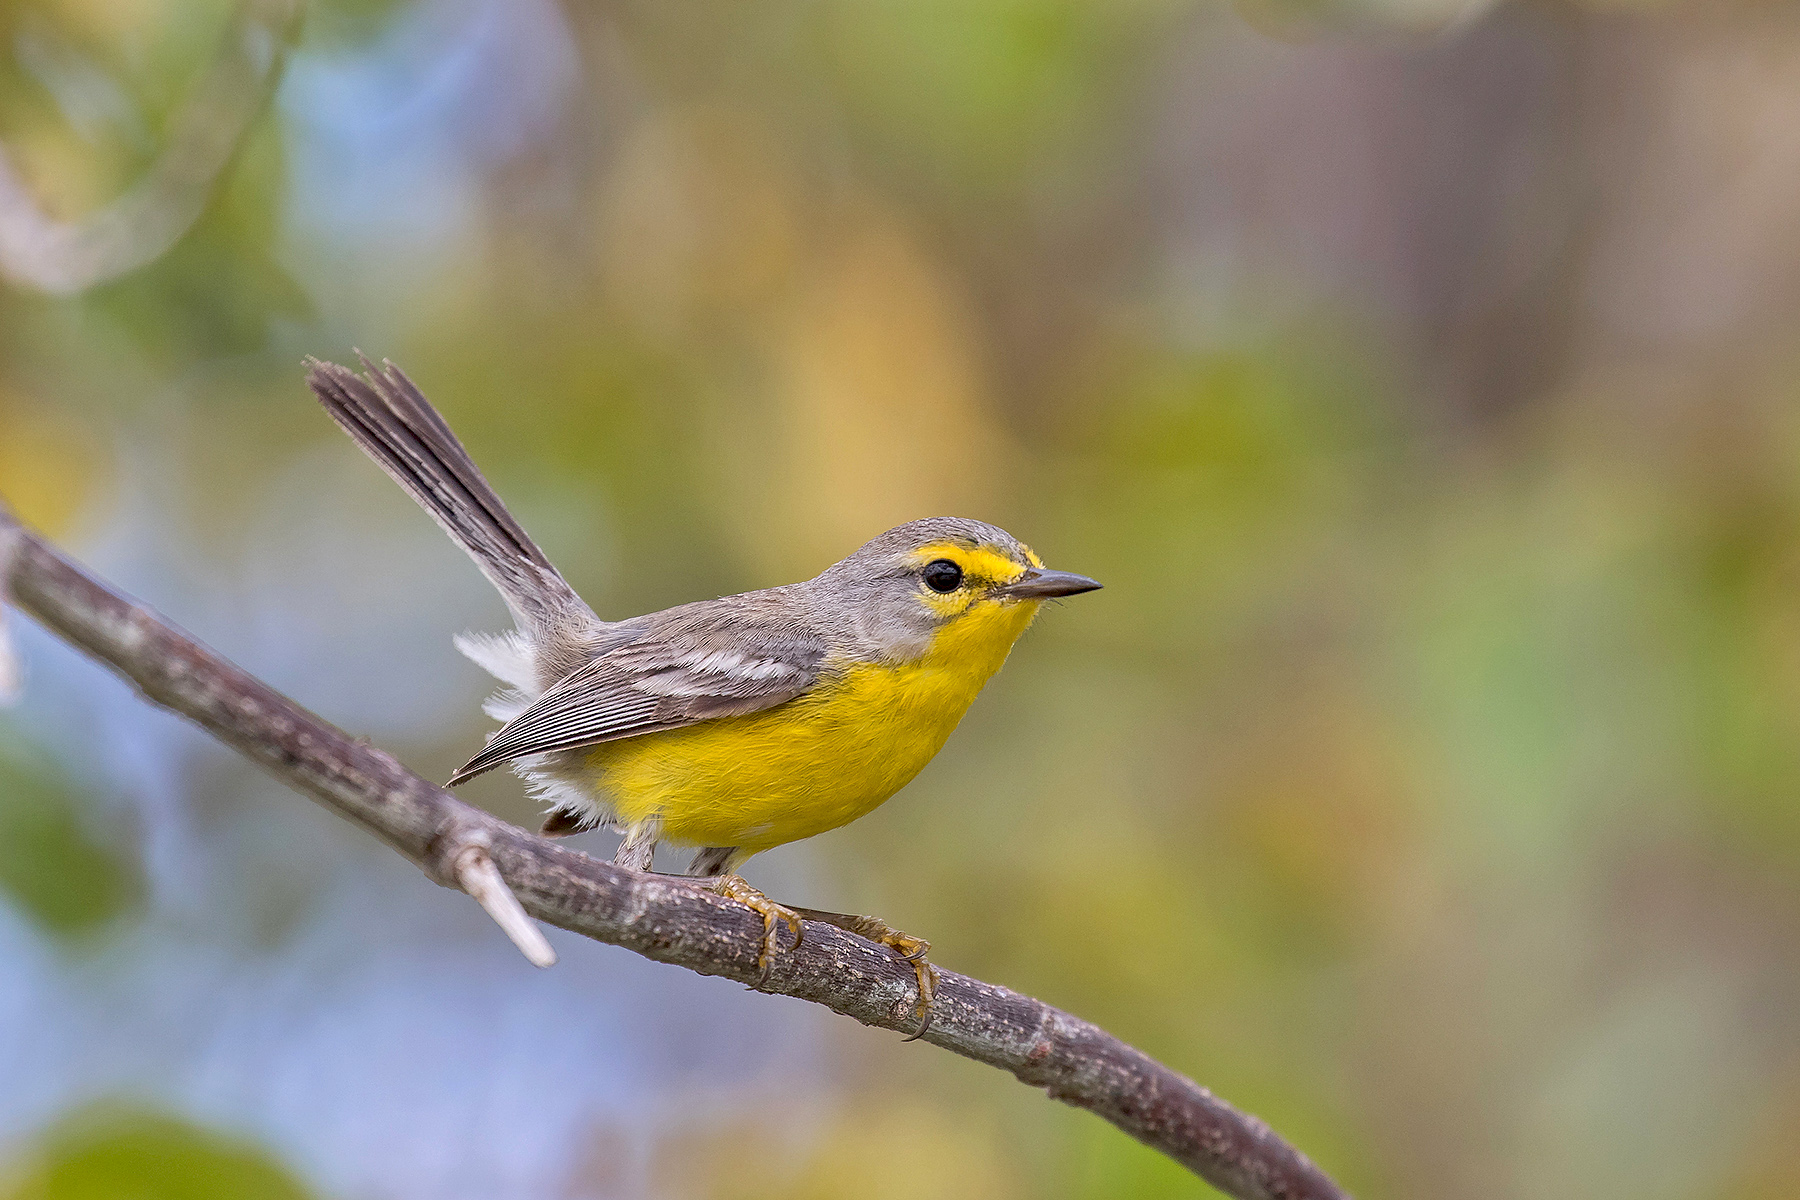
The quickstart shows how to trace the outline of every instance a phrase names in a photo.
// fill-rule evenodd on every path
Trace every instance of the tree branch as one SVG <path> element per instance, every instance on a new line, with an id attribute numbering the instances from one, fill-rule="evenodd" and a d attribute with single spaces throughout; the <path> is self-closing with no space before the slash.
<path id="1" fill-rule="evenodd" d="M 754 985 L 762 923 L 748 909 L 691 886 L 605 864 L 523 831 L 454 798 L 380 751 L 346 735 L 103 584 L 18 523 L 0 503 L 0 590 L 45 626 L 126 677 L 151 701 L 186 716 L 278 777 L 380 837 L 440 883 L 474 894 L 533 962 L 548 966 L 555 958 L 517 905 L 541 920 L 656 960 Z M 1240 1200 L 1348 1200 L 1347 1193 L 1261 1122 L 1088 1022 L 1002 987 L 942 970 L 928 1042 L 1006 1071 L 1057 1099 L 1088 1109 Z M 807 922 L 803 947 L 777 955 L 763 989 L 817 1003 L 869 1025 L 901 1031 L 912 1024 L 914 972 L 884 948 L 820 922 Z M 9 655 L 0 644 L 0 676 Z"/>

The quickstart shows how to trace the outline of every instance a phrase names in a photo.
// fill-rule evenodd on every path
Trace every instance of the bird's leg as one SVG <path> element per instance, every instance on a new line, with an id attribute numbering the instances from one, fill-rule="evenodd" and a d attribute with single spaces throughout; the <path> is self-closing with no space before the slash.
<path id="1" fill-rule="evenodd" d="M 742 861 L 739 850 L 734 847 L 721 847 L 715 846 L 702 848 L 694 854 L 687 873 L 692 876 L 709 877 L 728 873 L 733 867 L 733 859 L 737 858 Z"/>
<path id="2" fill-rule="evenodd" d="M 719 895 L 746 905 L 762 918 L 764 929 L 762 943 L 757 962 L 760 973 L 758 989 L 766 982 L 773 952 L 778 948 L 777 925 L 785 922 L 794 934 L 794 950 L 798 950 L 804 939 L 803 924 L 797 911 L 770 899 L 732 871 L 703 878 L 685 877 L 695 884 L 705 887 Z"/>
<path id="3" fill-rule="evenodd" d="M 612 861 L 614 865 L 634 871 L 646 872 L 651 869 L 654 853 L 661 830 L 660 821 L 650 820 L 631 826 L 627 831 Z"/>
<path id="4" fill-rule="evenodd" d="M 919 1028 L 905 1040 L 915 1040 L 923 1036 L 931 1025 L 937 978 L 936 968 L 926 959 L 931 943 L 894 929 L 879 919 L 871 916 L 846 914 L 796 907 L 790 911 L 806 919 L 821 921 L 853 933 L 894 950 L 902 960 L 910 964 L 915 972 L 918 993 L 915 1011 L 920 1021 Z"/>

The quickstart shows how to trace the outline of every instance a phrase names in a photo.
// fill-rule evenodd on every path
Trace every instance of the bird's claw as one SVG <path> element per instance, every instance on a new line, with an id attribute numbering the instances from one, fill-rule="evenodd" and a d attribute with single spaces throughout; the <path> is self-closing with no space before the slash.
<path id="1" fill-rule="evenodd" d="M 774 953 L 778 950 L 778 925 L 785 923 L 795 936 L 792 950 L 798 950 L 804 941 L 804 929 L 801 917 L 796 911 L 772 900 L 735 874 L 717 876 L 710 884 L 712 890 L 721 896 L 742 903 L 760 916 L 763 922 L 763 934 L 757 960 L 759 974 L 755 989 L 761 991 L 769 978 Z"/>
<path id="2" fill-rule="evenodd" d="M 913 1012 L 920 1022 L 919 1028 L 903 1040 L 912 1041 L 923 1037 L 931 1026 L 938 976 L 936 968 L 927 960 L 930 942 L 896 930 L 875 917 L 832 913 L 800 908 L 799 913 L 810 919 L 821 920 L 885 946 L 894 951 L 897 957 L 914 968 L 917 987 L 917 997 Z"/>
<path id="3" fill-rule="evenodd" d="M 913 1012 L 920 1024 L 904 1041 L 921 1039 L 931 1027 L 939 975 L 927 958 L 930 942 L 896 930 L 877 918 L 786 906 L 775 902 L 733 873 L 707 878 L 704 885 L 720 896 L 743 903 L 763 919 L 763 935 L 757 959 L 759 975 L 753 990 L 762 990 L 770 973 L 774 953 L 779 949 L 778 926 L 785 923 L 795 935 L 792 950 L 798 950 L 804 941 L 803 918 L 823 921 L 889 948 L 903 962 L 913 966 L 917 990 Z"/>

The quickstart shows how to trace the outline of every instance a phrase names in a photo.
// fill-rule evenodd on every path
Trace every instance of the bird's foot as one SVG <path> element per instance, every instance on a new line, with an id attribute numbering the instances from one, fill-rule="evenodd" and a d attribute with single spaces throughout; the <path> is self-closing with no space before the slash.
<path id="1" fill-rule="evenodd" d="M 845 914 L 802 908 L 791 910 L 805 918 L 824 922 L 866 938 L 891 949 L 914 969 L 917 983 L 917 1000 L 914 1011 L 919 1021 L 919 1028 L 904 1040 L 909 1041 L 923 1037 L 930 1027 L 938 977 L 936 969 L 927 959 L 930 942 L 894 929 L 879 919 L 871 916 Z"/>
<path id="2" fill-rule="evenodd" d="M 793 950 L 798 950 L 805 937 L 800 913 L 772 900 L 732 872 L 706 878 L 704 885 L 719 895 L 746 905 L 762 918 L 764 930 L 757 963 L 760 974 L 757 985 L 759 990 L 767 980 L 773 953 L 778 949 L 777 925 L 785 923 L 794 933 Z"/>

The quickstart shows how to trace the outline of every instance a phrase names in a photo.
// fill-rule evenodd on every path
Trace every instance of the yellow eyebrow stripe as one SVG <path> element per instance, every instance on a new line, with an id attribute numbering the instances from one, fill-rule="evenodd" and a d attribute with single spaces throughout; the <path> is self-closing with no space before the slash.
<path id="1" fill-rule="evenodd" d="M 917 567 L 939 559 L 946 559 L 957 564 L 970 579 L 986 583 L 1009 583 L 1021 576 L 1027 568 L 1005 556 L 985 547 L 970 548 L 952 543 L 941 543 L 921 547 L 908 557 Z"/>

